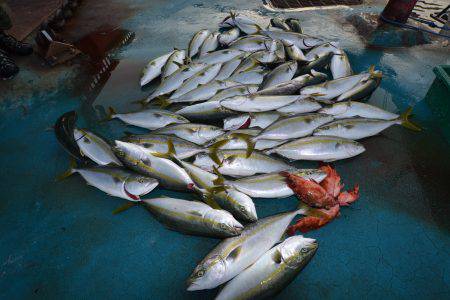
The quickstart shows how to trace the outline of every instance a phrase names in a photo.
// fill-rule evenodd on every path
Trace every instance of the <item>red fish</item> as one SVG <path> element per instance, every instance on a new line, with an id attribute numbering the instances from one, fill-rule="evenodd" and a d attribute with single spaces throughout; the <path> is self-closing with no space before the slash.
<path id="1" fill-rule="evenodd" d="M 285 172 L 281 172 L 280 175 L 286 177 L 287 185 L 292 189 L 299 199 L 307 204 L 312 207 L 323 208 L 329 208 L 337 204 L 336 199 L 327 193 L 325 189 L 317 183 L 313 181 L 307 180 L 299 176 Z"/>
<path id="2" fill-rule="evenodd" d="M 348 206 L 352 203 L 356 201 L 359 197 L 359 186 L 357 185 L 355 185 L 353 190 L 341 192 L 338 196 L 338 201 L 340 206 Z"/>
<path id="3" fill-rule="evenodd" d="M 341 189 L 345 187 L 344 186 L 341 182 L 341 178 L 340 176 L 335 169 L 334 169 L 329 165 L 324 165 L 319 168 L 319 169 L 323 171 L 327 174 L 327 176 L 320 184 L 327 192 L 330 195 L 336 198 L 340 193 Z"/>
<path id="4" fill-rule="evenodd" d="M 288 228 L 288 234 L 293 236 L 297 230 L 303 233 L 323 227 L 334 219 L 339 216 L 340 206 L 337 204 L 329 209 L 310 209 L 310 215 L 304 217 L 298 220 L 296 224 L 293 225 Z"/>

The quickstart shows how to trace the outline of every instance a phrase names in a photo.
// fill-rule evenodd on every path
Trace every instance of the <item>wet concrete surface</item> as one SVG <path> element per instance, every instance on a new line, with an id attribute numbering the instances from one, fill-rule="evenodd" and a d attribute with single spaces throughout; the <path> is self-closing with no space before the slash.
<path id="1" fill-rule="evenodd" d="M 99 122 L 105 109 L 110 106 L 122 111 L 135 109 L 131 102 L 146 96 L 152 88 L 140 89 L 138 82 L 140 71 L 148 60 L 175 47 L 184 48 L 194 32 L 202 28 L 214 28 L 230 9 L 237 9 L 264 22 L 278 14 L 266 11 L 258 1 L 229 1 L 226 5 L 218 1 L 161 1 L 115 0 L 112 5 L 126 10 L 121 16 L 91 19 L 80 32 L 73 26 L 72 38 L 76 40 L 107 28 L 119 28 L 136 33 L 133 41 L 96 60 L 83 56 L 71 64 L 48 69 L 35 57 L 21 59 L 22 73 L 12 81 L 0 83 L 0 162 L 4 172 L 0 173 L 0 244 L 0 298 L 5 299 L 41 298 L 137 298 L 172 299 L 214 298 L 216 291 L 186 293 L 184 282 L 198 261 L 212 249 L 218 240 L 185 236 L 165 229 L 143 209 L 136 207 L 115 217 L 111 212 L 123 203 L 121 199 L 111 198 L 89 186 L 77 175 L 62 182 L 55 182 L 54 178 L 68 167 L 68 155 L 60 148 L 50 128 L 56 119 L 64 112 L 74 109 L 79 113 L 79 124 L 111 139 L 122 136 L 124 131 L 146 132 L 125 126 L 118 121 Z M 414 133 L 398 126 L 388 129 L 382 135 L 362 141 L 368 151 L 358 157 L 335 164 L 346 185 L 360 184 L 362 197 L 355 205 L 341 210 L 342 216 L 320 230 L 306 234 L 319 240 L 320 247 L 316 256 L 303 272 L 279 295 L 279 299 L 340 299 L 383 298 L 448 299 L 450 295 L 450 261 L 448 250 L 450 246 L 449 205 L 450 187 L 448 183 L 450 165 L 449 146 L 423 100 L 434 77 L 432 69 L 437 64 L 450 63 L 449 49 L 435 44 L 400 49 L 368 49 L 353 27 L 344 20 L 351 14 L 381 10 L 378 6 L 298 13 L 292 12 L 284 15 L 300 17 L 307 33 L 338 41 L 347 52 L 355 72 L 367 70 L 371 64 L 383 71 L 384 77 L 380 87 L 368 101 L 391 111 L 401 111 L 414 104 L 415 120 L 425 128 L 422 132 Z M 259 217 L 294 209 L 298 203 L 294 196 L 286 199 L 255 199 Z M 98 12 L 79 9 L 79 17 L 101 14 L 108 6 L 93 4 Z M 169 195 L 175 197 L 191 196 L 158 189 L 149 196 Z M 98 79 L 99 66 L 107 58 L 109 66 Z M 298 167 L 315 164 L 298 163 Z"/>

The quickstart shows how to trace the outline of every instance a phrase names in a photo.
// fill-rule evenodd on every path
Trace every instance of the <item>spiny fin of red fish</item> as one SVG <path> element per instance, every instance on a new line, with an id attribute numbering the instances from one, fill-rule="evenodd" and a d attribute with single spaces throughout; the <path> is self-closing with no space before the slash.
<path id="1" fill-rule="evenodd" d="M 344 186 L 341 182 L 341 178 L 337 171 L 329 165 L 322 165 L 319 169 L 325 172 L 327 175 L 326 177 L 320 184 L 327 192 L 331 196 L 336 198 L 340 194 L 341 190 Z"/>
<path id="2" fill-rule="evenodd" d="M 359 197 L 359 185 L 355 185 L 353 189 L 354 190 L 346 191 L 345 191 L 339 194 L 338 199 L 339 205 L 342 206 L 347 206 L 356 201 Z"/>

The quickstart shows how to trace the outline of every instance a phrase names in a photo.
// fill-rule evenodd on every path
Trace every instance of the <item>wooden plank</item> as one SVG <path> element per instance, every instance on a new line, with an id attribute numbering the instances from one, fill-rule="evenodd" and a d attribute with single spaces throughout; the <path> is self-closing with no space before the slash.
<path id="1" fill-rule="evenodd" d="M 63 0 L 8 0 L 6 1 L 11 11 L 11 16 L 13 27 L 7 32 L 19 40 L 23 40 L 32 32 L 51 16 L 58 8 L 62 7 Z"/>

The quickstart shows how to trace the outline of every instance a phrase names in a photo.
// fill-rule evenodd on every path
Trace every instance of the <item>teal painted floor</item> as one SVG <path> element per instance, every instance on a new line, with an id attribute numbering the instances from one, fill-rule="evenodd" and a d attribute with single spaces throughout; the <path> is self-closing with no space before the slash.
<path id="1" fill-rule="evenodd" d="M 109 197 L 87 185 L 78 175 L 61 182 L 55 182 L 54 178 L 68 167 L 68 156 L 57 143 L 51 126 L 62 113 L 74 109 L 79 113 L 79 124 L 112 139 L 121 136 L 124 130 L 140 131 L 126 126 L 117 121 L 99 123 L 102 108 L 112 105 L 119 110 L 131 110 L 130 103 L 145 96 L 149 92 L 140 90 L 138 84 L 139 72 L 145 61 L 174 47 L 186 47 L 192 33 L 202 28 L 214 28 L 229 9 L 239 9 L 263 20 L 271 16 L 257 1 L 209 1 L 117 1 L 132 4 L 135 12 L 121 21 L 121 26 L 136 33 L 136 39 L 115 54 L 118 64 L 98 95 L 86 97 L 88 88 L 79 85 L 88 77 L 75 66 L 60 68 L 47 74 L 41 69 L 23 67 L 23 72 L 12 82 L 0 82 L 0 299 L 140 299 L 211 299 L 217 291 L 186 293 L 184 281 L 198 262 L 219 240 L 185 236 L 165 229 L 139 206 L 118 215 L 112 215 L 113 210 L 123 204 L 123 200 Z M 294 282 L 279 295 L 279 299 L 450 299 L 450 148 L 428 108 L 422 101 L 434 77 L 431 69 L 436 65 L 450 62 L 448 51 L 428 46 L 383 51 L 366 49 L 352 27 L 341 20 L 345 16 L 363 10 L 363 8 L 287 14 L 302 18 L 306 32 L 339 41 L 348 52 L 352 65 L 357 72 L 365 70 L 374 63 L 386 75 L 369 102 L 391 110 L 403 110 L 415 104 L 415 120 L 425 128 L 419 134 L 399 127 L 387 129 L 382 135 L 362 141 L 368 151 L 353 159 L 336 163 L 337 168 L 348 187 L 359 182 L 362 198 L 349 208 L 343 208 L 341 217 L 322 229 L 306 234 L 318 240 L 320 246 L 317 255 Z M 293 198 L 274 200 L 255 199 L 258 213 L 261 217 L 296 208 L 297 199 Z M 186 197 L 190 195 L 157 189 L 150 196 L 164 195 Z"/>

